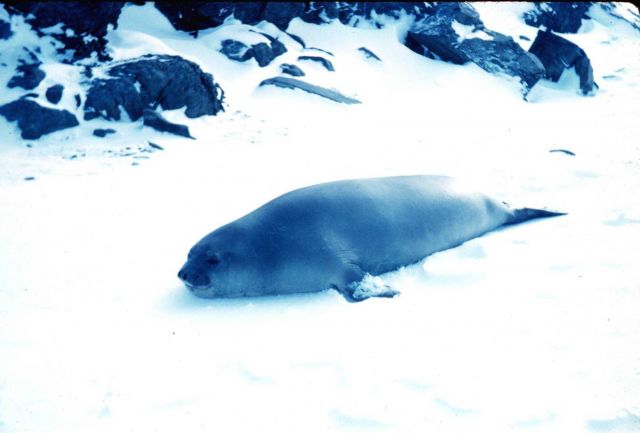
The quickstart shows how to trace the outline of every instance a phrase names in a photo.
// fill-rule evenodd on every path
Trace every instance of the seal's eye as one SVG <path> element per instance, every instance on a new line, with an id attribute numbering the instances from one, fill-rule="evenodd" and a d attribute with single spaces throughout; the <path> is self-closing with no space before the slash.
<path id="1" fill-rule="evenodd" d="M 206 261 L 207 264 L 212 265 L 212 266 L 217 264 L 221 262 L 220 261 L 217 257 L 210 257 L 212 258 L 208 258 Z"/>

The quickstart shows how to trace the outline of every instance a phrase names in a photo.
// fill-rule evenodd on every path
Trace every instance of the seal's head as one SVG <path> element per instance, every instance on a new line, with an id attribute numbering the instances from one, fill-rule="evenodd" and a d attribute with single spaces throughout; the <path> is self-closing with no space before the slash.
<path id="1" fill-rule="evenodd" d="M 255 265 L 251 259 L 251 254 L 247 254 L 246 247 L 239 233 L 227 227 L 223 227 L 205 236 L 189 251 L 187 261 L 177 275 L 191 291 L 196 296 L 209 298 L 218 297 L 227 297 L 246 296 L 247 288 L 256 286 L 253 278 Z"/>

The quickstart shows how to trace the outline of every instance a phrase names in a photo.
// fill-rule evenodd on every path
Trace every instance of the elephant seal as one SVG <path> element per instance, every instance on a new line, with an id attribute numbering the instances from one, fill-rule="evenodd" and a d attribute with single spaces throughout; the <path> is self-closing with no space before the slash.
<path id="1" fill-rule="evenodd" d="M 454 178 L 424 175 L 335 181 L 297 189 L 274 199 L 248 214 L 208 234 L 190 250 L 187 261 L 177 275 L 196 296 L 210 298 L 251 296 L 313 292 L 333 288 L 343 294 L 348 301 L 360 301 L 373 296 L 391 297 L 399 293 L 392 288 L 381 284 L 379 279 L 373 277 L 417 262 L 430 254 L 454 247 L 497 228 L 537 218 L 557 216 L 564 213 L 529 208 L 511 209 L 507 204 L 480 193 L 467 191 Z"/>

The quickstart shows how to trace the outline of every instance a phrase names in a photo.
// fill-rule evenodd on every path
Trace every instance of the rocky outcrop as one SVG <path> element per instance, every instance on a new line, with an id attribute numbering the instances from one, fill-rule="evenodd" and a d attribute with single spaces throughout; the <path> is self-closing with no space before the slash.
<path id="1" fill-rule="evenodd" d="M 325 88 L 292 78 L 284 77 L 275 77 L 265 80 L 260 83 L 260 86 L 271 85 L 284 88 L 293 89 L 299 89 L 331 100 L 339 103 L 352 104 L 361 103 L 361 101 L 346 96 L 334 90 Z"/>
<path id="2" fill-rule="evenodd" d="M 125 2 L 110 1 L 106 2 L 67 1 L 37 2 L 10 0 L 5 6 L 10 13 L 24 15 L 26 20 L 41 37 L 45 33 L 41 30 L 62 24 L 60 32 L 50 34 L 53 37 L 64 44 L 58 51 L 70 62 L 88 57 L 95 53 L 98 60 L 104 61 L 109 59 L 105 49 L 107 29 L 109 25 L 117 26 L 117 20 Z M 66 58 L 66 50 L 72 50 L 71 58 Z"/>
<path id="3" fill-rule="evenodd" d="M 544 67 L 536 57 L 523 49 L 511 37 L 486 29 L 475 10 L 471 6 L 460 3 L 441 3 L 430 9 L 431 13 L 415 23 L 407 34 L 406 45 L 413 50 L 425 56 L 457 64 L 474 63 L 486 71 L 493 73 L 497 72 L 521 78 L 525 93 L 544 75 Z"/>
<path id="4" fill-rule="evenodd" d="M 222 24 L 228 17 L 232 16 L 246 24 L 254 24 L 258 23 L 264 6 L 262 2 L 219 2 L 197 1 L 182 2 L 166 1 L 156 1 L 155 7 L 167 17 L 175 29 L 190 32 L 195 32 L 206 29 L 216 27 Z"/>
<path id="5" fill-rule="evenodd" d="M 17 121 L 23 139 L 37 139 L 44 135 L 60 130 L 76 126 L 79 124 L 75 116 L 71 113 L 65 110 L 59 110 L 43 107 L 33 100 L 25 98 L 22 98 L 4 105 L 0 106 L 0 115 L 4 116 L 8 121 Z"/>
<path id="6" fill-rule="evenodd" d="M 398 17 L 403 14 L 419 16 L 428 13 L 429 7 L 425 2 L 308 2 L 304 12 L 300 18 L 309 23 L 320 24 L 326 23 L 334 19 L 338 19 L 344 24 L 354 24 L 357 19 L 368 19 L 374 15 L 386 15 L 394 17 Z"/>
<path id="7" fill-rule="evenodd" d="M 35 89 L 46 76 L 45 72 L 40 69 L 41 62 L 34 63 L 23 63 L 16 67 L 17 74 L 11 78 L 7 84 L 9 88 L 21 87 L 27 90 Z"/>
<path id="8" fill-rule="evenodd" d="M 593 73 L 590 60 L 584 51 L 577 45 L 551 32 L 545 31 L 539 31 L 529 51 L 538 57 L 544 65 L 546 72 L 544 77 L 557 83 L 565 69 L 574 68 L 580 80 L 580 89 L 583 95 L 591 93 L 596 86 L 594 82 Z"/>
<path id="9" fill-rule="evenodd" d="M 165 110 L 170 110 L 186 107 L 185 114 L 191 118 L 207 115 L 214 115 L 222 110 L 223 90 L 214 82 L 211 74 L 203 72 L 198 65 L 178 56 L 160 55 L 162 56 L 146 55 L 139 58 L 107 67 L 106 74 L 111 78 L 99 78 L 91 80 L 84 107 L 84 119 L 89 120 L 100 117 L 110 120 L 120 120 L 120 106 L 124 109 L 131 120 L 135 121 L 141 117 L 144 109 L 160 107 Z"/>
<path id="10" fill-rule="evenodd" d="M 577 33 L 581 26 L 583 19 L 589 19 L 587 12 L 593 4 L 590 2 L 543 2 L 535 3 L 534 9 L 525 13 L 523 16 L 524 21 L 529 25 L 560 33 Z"/>

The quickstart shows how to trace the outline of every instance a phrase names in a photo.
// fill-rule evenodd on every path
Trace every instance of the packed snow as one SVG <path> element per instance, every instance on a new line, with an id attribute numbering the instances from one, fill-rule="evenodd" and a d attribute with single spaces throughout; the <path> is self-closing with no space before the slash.
<path id="1" fill-rule="evenodd" d="M 577 35 L 562 35 L 582 47 L 591 59 L 599 89 L 592 97 L 580 96 L 575 73 L 567 71 L 558 84 L 541 80 L 523 101 L 518 82 L 490 74 L 471 64 L 459 66 L 419 56 L 400 43 L 410 19 L 388 20 L 382 30 L 372 26 L 312 25 L 295 18 L 287 31 L 303 38 L 307 45 L 332 52 L 335 73 L 306 61 L 304 80 L 363 101 L 355 105 L 340 104 L 297 90 L 257 86 L 261 81 L 279 74 L 279 63 L 295 62 L 303 47 L 268 23 L 257 25 L 260 30 L 282 39 L 289 51 L 265 68 L 231 61 L 218 51 L 221 40 L 232 37 L 250 43 L 261 38 L 242 23 L 231 21 L 193 37 L 173 29 L 167 19 L 151 5 L 127 5 L 109 39 L 112 58 L 122 60 L 149 53 L 178 54 L 201 65 L 226 91 L 225 113 L 188 120 L 181 109 L 164 114 L 171 121 L 187 124 L 196 140 L 183 139 L 144 128 L 141 123 L 94 120 L 32 141 L 23 141 L 15 124 L 0 121 L 0 433 L 134 432 L 472 432 L 640 432 L 640 284 L 640 138 L 637 127 L 640 108 L 640 33 L 623 21 L 602 17 L 588 21 Z M 402 291 L 400 297 L 348 303 L 336 292 L 227 300 L 204 300 L 193 297 L 176 277 L 190 247 L 207 233 L 291 189 L 331 180 L 405 174 L 449 174 L 516 206 L 541 207 L 568 212 L 567 216 L 528 223 L 497 231 L 381 277 L 382 282 Z M 537 32 L 519 19 L 523 4 L 475 4 L 488 27 L 510 35 L 526 49 Z M 44 50 L 45 88 L 55 82 L 74 88 L 59 105 L 77 113 L 72 92 L 82 92 L 75 67 L 53 63 L 54 53 Z M 7 80 L 20 53 L 13 39 L 0 42 L 4 63 L 0 78 Z M 19 17 L 10 18 L 19 43 L 45 46 Z M 94 128 L 115 128 L 118 133 L 103 139 L 90 135 Z M 0 104 L 17 98 L 20 91 L 3 88 Z M 357 48 L 366 47 L 383 60 L 367 59 Z"/>

